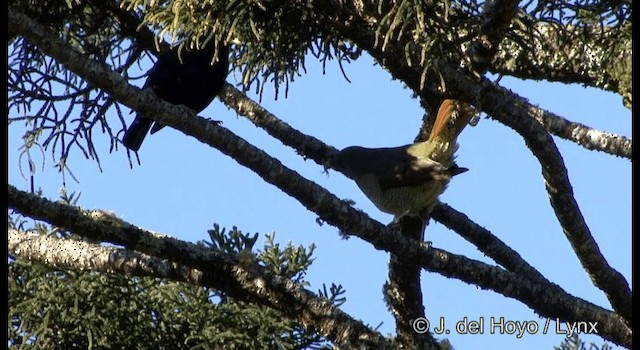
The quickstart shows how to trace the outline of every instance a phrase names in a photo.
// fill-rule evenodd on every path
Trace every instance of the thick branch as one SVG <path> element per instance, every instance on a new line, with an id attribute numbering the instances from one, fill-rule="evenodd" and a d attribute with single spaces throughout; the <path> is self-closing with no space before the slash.
<path id="1" fill-rule="evenodd" d="M 273 184 L 295 198 L 310 210 L 317 213 L 321 219 L 371 243 L 377 248 L 418 260 L 424 269 L 460 279 L 520 300 L 542 314 L 568 321 L 599 320 L 600 334 L 605 338 L 627 346 L 631 344 L 630 331 L 615 315 L 596 306 L 572 297 L 558 287 L 534 284 L 536 291 L 527 279 L 500 269 L 434 249 L 425 249 L 416 242 L 405 238 L 353 208 L 316 184 L 307 180 L 224 128 L 195 116 L 189 109 L 168 104 L 158 99 L 149 91 L 142 92 L 126 83 L 120 76 L 78 54 L 64 42 L 49 36 L 46 30 L 9 7 L 9 25 L 46 53 L 91 83 L 111 94 L 116 99 L 137 111 L 141 111 L 166 125 L 173 127 L 231 156 L 241 164 L 253 170 L 267 182 Z M 545 295 L 552 297 L 549 303 L 539 297 L 539 289 L 553 289 Z M 51 214 L 46 212 L 24 213 L 35 218 L 42 218 Z M 73 220 L 65 220 L 62 216 L 55 225 L 61 226 L 73 224 Z M 18 207 L 15 196 L 10 202 L 12 207 Z M 15 190 L 9 187 L 10 198 Z M 500 110 L 507 110 L 500 103 Z M 468 95 L 463 98 L 471 100 Z"/>
<path id="2" fill-rule="evenodd" d="M 391 312 L 395 319 L 398 343 L 401 349 L 439 349 L 438 343 L 430 332 L 417 332 L 413 325 L 416 321 L 425 318 L 421 285 L 421 268 L 419 264 L 401 255 L 391 253 L 389 264 L 389 278 L 384 287 L 385 300 Z M 400 227 L 403 236 L 410 238 L 422 244 L 425 226 L 423 219 L 405 216 L 397 223 Z"/>
<path id="3" fill-rule="evenodd" d="M 173 262 L 126 249 L 98 245 L 78 240 L 62 239 L 47 235 L 25 232 L 14 229 L 8 229 L 8 254 L 30 261 L 34 261 L 64 269 L 85 270 L 91 270 L 104 273 L 132 276 L 144 276 L 162 278 L 223 290 L 227 287 L 221 278 L 212 278 L 211 274 Z M 238 293 L 234 293 L 233 297 L 249 301 L 250 295 Z"/>
<path id="4" fill-rule="evenodd" d="M 434 65 L 444 80 L 446 91 L 442 89 L 440 78 L 435 75 L 425 82 L 421 81 L 423 67 L 407 64 L 407 59 L 411 62 L 421 62 L 422 49 L 406 38 L 402 38 L 396 45 L 391 45 L 383 49 L 378 43 L 383 40 L 381 36 L 375 32 L 375 25 L 379 20 L 377 13 L 359 13 L 356 17 L 351 12 L 343 11 L 344 18 L 327 18 L 326 27 L 335 27 L 346 37 L 350 38 L 360 47 L 365 50 L 383 66 L 389 70 L 394 77 L 404 82 L 418 95 L 426 101 L 430 101 L 429 105 L 438 106 L 444 94 L 449 97 L 461 97 L 459 91 L 461 82 L 468 79 L 460 72 L 456 65 L 433 58 Z M 632 155 L 632 143 L 630 139 L 611 133 L 597 131 L 593 129 L 586 129 L 579 124 L 568 124 L 558 120 L 558 117 L 527 102 L 523 98 L 519 98 L 522 108 L 520 114 L 543 121 L 549 132 L 555 135 L 577 143 L 587 148 L 630 159 Z M 483 95 L 472 95 L 468 92 L 466 101 L 481 110 L 488 112 L 485 108 L 490 102 L 483 101 Z M 479 82 L 474 83 L 468 82 L 473 89 L 475 93 L 479 93 Z M 517 96 L 510 91 L 507 95 Z"/>
<path id="5" fill-rule="evenodd" d="M 518 10 L 519 0 L 488 0 L 483 5 L 483 12 L 479 18 L 480 26 L 478 36 L 475 41 L 471 44 L 470 51 L 470 57 L 474 74 L 478 77 L 484 74 L 487 68 L 491 66 L 499 46 L 507 32 L 513 18 Z"/>
<path id="6" fill-rule="evenodd" d="M 263 129 L 270 135 L 279 140 L 284 144 L 292 148 L 302 156 L 312 159 L 317 163 L 321 165 L 325 165 L 324 159 L 332 152 L 337 151 L 333 148 L 312 136 L 304 134 L 271 113 L 259 104 L 228 83 L 226 83 L 218 97 L 223 103 L 234 110 L 239 114 L 243 116 L 259 127 Z"/>
<path id="7" fill-rule="evenodd" d="M 598 328 L 598 335 L 617 344 L 628 348 L 632 347 L 632 330 L 622 317 L 587 301 L 573 296 L 569 294 L 557 285 L 552 283 L 547 284 L 535 282 L 525 277 L 515 273 L 507 273 L 501 268 L 487 265 L 478 261 L 471 260 L 463 256 L 448 253 L 436 248 L 428 248 L 437 259 L 433 260 L 425 255 L 420 253 L 420 263 L 423 267 L 428 266 L 427 271 L 438 271 L 441 275 L 451 278 L 457 278 L 463 281 L 474 284 L 483 289 L 490 285 L 495 286 L 500 286 L 500 289 L 489 288 L 505 296 L 518 299 L 533 309 L 538 315 L 552 319 L 558 322 L 572 322 L 566 317 L 570 315 L 570 319 L 594 322 Z M 470 277 L 474 282 L 466 280 Z"/>
<path id="8" fill-rule="evenodd" d="M 557 23 L 540 22 L 533 24 L 521 19 L 524 30 L 529 34 L 518 36 L 519 41 L 505 40 L 502 44 L 491 72 L 526 79 L 555 81 L 565 83 L 578 83 L 616 93 L 622 95 L 624 105 L 629 109 L 632 105 L 632 92 L 631 87 L 632 66 L 631 61 L 632 57 L 631 36 L 623 36 L 625 28 L 612 29 L 596 27 L 561 26 Z"/>
<path id="9" fill-rule="evenodd" d="M 431 217 L 457 233 L 462 237 L 474 245 L 483 253 L 510 271 L 529 278 L 540 283 L 551 283 L 540 272 L 528 263 L 515 251 L 493 234 L 486 229 L 469 219 L 466 215 L 443 203 L 438 203 L 432 212 Z"/>
<path id="10" fill-rule="evenodd" d="M 631 298 L 631 291 L 628 283 L 622 274 L 609 265 L 606 259 L 602 254 L 585 221 L 574 196 L 573 191 L 563 159 L 552 138 L 546 132 L 540 123 L 535 121 L 535 112 L 527 109 L 528 103 L 521 97 L 486 82 L 479 86 L 450 69 L 443 67 L 445 74 L 455 82 L 456 90 L 460 95 L 470 99 L 476 96 L 482 96 L 482 105 L 487 113 L 500 122 L 512 128 L 524 138 L 527 145 L 540 163 L 547 193 L 556 216 L 562 228 L 583 266 L 596 286 L 604 291 L 614 309 L 624 317 L 630 324 L 632 315 Z"/>
<path id="11" fill-rule="evenodd" d="M 142 254 L 135 251 L 55 238 L 47 236 L 22 233 L 9 229 L 9 251 L 28 260 L 36 260 L 55 266 L 140 276 L 152 276 L 172 279 L 215 288 L 224 291 L 234 298 L 262 304 L 282 312 L 290 318 L 299 320 L 304 327 L 319 333 L 347 348 L 387 348 L 391 345 L 384 337 L 348 315 L 324 298 L 319 297 L 291 281 L 269 274 L 260 266 L 239 261 L 231 255 L 167 237 L 161 237 L 135 227 L 119 219 L 97 211 L 85 213 L 66 205 L 43 201 L 34 205 L 42 204 L 46 208 L 53 208 L 56 215 L 76 218 L 80 221 L 73 225 L 65 225 L 72 231 L 96 241 L 108 241 L 115 244 L 128 246 L 147 253 Z"/>
<path id="12" fill-rule="evenodd" d="M 370 242 L 377 248 L 394 246 L 398 247 L 398 236 L 396 232 L 371 219 L 366 215 L 352 208 L 348 203 L 340 200 L 320 186 L 302 177 L 294 171 L 282 165 L 278 160 L 271 157 L 221 126 L 194 115 L 192 111 L 184 107 L 171 105 L 159 99 L 149 91 L 142 91 L 130 85 L 120 76 L 78 54 L 64 42 L 55 38 L 48 37 L 46 30 L 9 7 L 10 24 L 47 54 L 88 81 L 109 93 L 117 100 L 135 110 L 176 129 L 196 138 L 206 144 L 218 149 L 261 176 L 266 182 L 274 185 L 293 197 L 310 210 L 317 213 L 325 221 Z M 415 246 L 405 241 L 404 248 Z"/>
<path id="13" fill-rule="evenodd" d="M 550 133 L 564 139 L 572 141 L 590 150 L 596 150 L 605 152 L 620 157 L 631 159 L 632 155 L 632 141 L 624 136 L 598 130 L 592 128 L 580 123 L 570 121 L 560 116 L 545 110 L 539 109 L 539 113 L 533 115 L 546 129 Z M 609 116 L 603 116 L 605 119 Z"/>
<path id="14" fill-rule="evenodd" d="M 361 220 L 355 219 L 359 226 L 371 229 L 377 226 L 377 237 L 360 237 L 372 243 L 376 248 L 400 255 L 405 259 L 416 262 L 427 271 L 435 272 L 447 277 L 458 279 L 521 301 L 542 316 L 556 319 L 563 322 L 582 321 L 597 322 L 599 335 L 617 344 L 629 347 L 631 343 L 631 330 L 619 316 L 596 305 L 570 295 L 556 285 L 540 283 L 498 267 L 492 266 L 438 249 L 425 246 L 414 240 L 407 239 L 364 215 Z M 106 241 L 154 256 L 171 260 L 203 271 L 224 270 L 228 264 L 236 265 L 236 261 L 228 261 L 227 257 L 217 252 L 167 237 L 160 238 L 111 216 L 97 211 L 85 212 L 65 204 L 52 202 L 36 195 L 18 190 L 8 184 L 7 202 L 10 208 L 32 218 L 45 221 L 51 224 L 82 235 L 94 241 Z M 346 205 L 343 210 L 359 213 Z M 322 334 L 328 334 L 329 330 L 316 330 Z M 345 231 L 345 225 L 336 225 Z M 326 335 L 330 340 L 335 338 L 331 335 Z"/>
<path id="15" fill-rule="evenodd" d="M 537 120 L 545 113 L 517 95 L 486 81 L 476 82 L 463 75 L 459 70 L 446 62 L 434 60 L 435 67 L 440 73 L 446 84 L 449 93 L 464 101 L 474 105 L 502 123 L 512 128 L 521 135 L 541 165 L 543 175 L 552 206 L 565 234 L 572 245 L 581 262 L 597 287 L 604 291 L 615 310 L 621 314 L 627 321 L 631 322 L 631 292 L 625 277 L 610 266 L 600 251 L 587 226 L 575 199 L 563 160 L 553 140 Z M 385 50 L 376 45 L 376 33 L 372 30 L 367 30 L 368 23 L 376 21 L 376 12 L 346 21 L 337 20 L 330 23 L 352 39 L 360 47 L 368 51 L 377 61 L 388 69 L 397 78 L 405 82 L 409 87 L 426 100 L 428 95 L 439 94 L 438 87 L 434 84 L 421 84 L 420 71 L 408 66 L 405 51 L 390 47 Z M 411 61 L 419 62 L 421 50 L 415 49 L 411 54 Z M 399 42 L 397 47 L 404 48 L 408 42 Z"/>

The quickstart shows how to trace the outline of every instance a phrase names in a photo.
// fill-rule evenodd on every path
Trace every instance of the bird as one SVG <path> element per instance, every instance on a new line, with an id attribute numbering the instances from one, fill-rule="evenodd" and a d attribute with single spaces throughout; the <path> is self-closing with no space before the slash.
<path id="1" fill-rule="evenodd" d="M 212 40 L 200 50 L 183 50 L 179 53 L 179 47 L 175 47 L 169 51 L 161 55 L 148 73 L 143 89 L 151 88 L 158 97 L 172 104 L 186 106 L 198 113 L 205 109 L 221 91 L 224 85 L 229 69 L 228 55 L 229 47 L 221 42 L 216 43 Z M 148 132 L 153 134 L 165 126 L 145 116 L 138 113 L 132 123 L 125 132 L 122 142 L 125 147 L 133 151 L 138 151 Z M 216 61 L 212 61 L 217 49 Z"/>
<path id="2" fill-rule="evenodd" d="M 471 107 L 447 98 L 441 104 L 428 140 L 398 147 L 382 148 L 368 148 L 357 146 L 350 146 L 332 155 L 328 161 L 328 165 L 356 182 L 357 186 L 380 211 L 393 215 L 395 223 L 405 216 L 417 217 L 426 220 L 425 214 L 429 214 L 437 202 L 438 197 L 446 188 L 451 178 L 469 170 L 459 166 L 454 161 L 457 144 L 457 137 L 475 114 Z"/>

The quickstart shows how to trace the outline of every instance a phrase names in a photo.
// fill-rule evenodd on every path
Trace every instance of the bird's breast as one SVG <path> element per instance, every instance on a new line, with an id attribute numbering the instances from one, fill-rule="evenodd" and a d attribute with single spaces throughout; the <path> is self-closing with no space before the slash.
<path id="1" fill-rule="evenodd" d="M 408 215 L 411 216 L 417 216 L 426 208 L 432 207 L 435 203 L 438 197 L 445 189 L 449 181 L 447 180 L 430 181 L 426 183 L 414 186 L 406 186 L 383 189 L 380 184 L 373 175 L 369 174 L 354 180 L 362 191 L 380 211 L 399 217 Z"/>

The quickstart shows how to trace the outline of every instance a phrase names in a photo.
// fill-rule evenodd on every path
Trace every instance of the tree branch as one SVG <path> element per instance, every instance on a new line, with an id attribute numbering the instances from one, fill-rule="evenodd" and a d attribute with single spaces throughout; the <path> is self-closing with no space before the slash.
<path id="1" fill-rule="evenodd" d="M 443 224 L 446 227 L 456 232 L 462 237 L 474 245 L 483 253 L 508 270 L 540 283 L 551 283 L 540 272 L 528 263 L 515 251 L 493 234 L 481 226 L 469 219 L 465 214 L 458 211 L 446 204 L 440 202 L 435 207 L 432 213 L 432 218 Z"/>
<path id="2" fill-rule="evenodd" d="M 570 295 L 557 285 L 538 283 L 518 274 L 455 254 L 431 247 L 427 247 L 414 240 L 408 239 L 345 205 L 344 210 L 354 212 L 363 216 L 356 226 L 365 228 L 367 234 L 357 233 L 357 236 L 370 242 L 378 249 L 401 255 L 406 259 L 416 262 L 425 270 L 438 273 L 446 277 L 455 278 L 521 301 L 542 316 L 553 318 L 558 322 L 588 321 L 597 323 L 597 329 L 600 336 L 622 346 L 631 347 L 631 330 L 618 315 L 586 301 Z M 82 235 L 94 241 L 105 241 L 150 255 L 166 259 L 204 271 L 226 271 L 228 264 L 236 265 L 236 261 L 228 261 L 228 257 L 210 249 L 206 249 L 168 237 L 159 237 L 99 211 L 86 212 L 65 204 L 52 202 L 36 195 L 18 190 L 9 184 L 7 202 L 9 207 L 25 215 Z M 335 225 L 344 230 L 352 221 L 348 221 L 345 225 Z M 373 229 L 376 235 L 368 236 L 368 229 Z M 329 333 L 322 330 L 318 330 L 321 334 Z M 326 335 L 331 340 L 334 336 Z M 237 286 L 233 283 L 229 288 Z"/>
<path id="3" fill-rule="evenodd" d="M 190 283 L 195 285 L 225 290 L 225 285 L 222 278 L 212 278 L 213 276 L 205 272 L 163 259 L 158 258 L 127 249 L 109 247 L 77 240 L 56 238 L 52 236 L 20 231 L 16 229 L 8 229 L 8 250 L 9 254 L 28 261 L 34 261 L 64 269 L 83 270 L 91 270 L 104 273 L 143 277 L 144 276 L 161 278 Z M 233 297 L 249 301 L 250 295 L 237 293 Z"/>
<path id="4" fill-rule="evenodd" d="M 582 264 L 596 286 L 604 291 L 615 310 L 621 314 L 627 321 L 631 322 L 631 291 L 625 277 L 610 266 L 600 251 L 587 226 L 575 199 L 563 160 L 553 140 L 537 119 L 544 115 L 543 111 L 527 102 L 524 98 L 485 80 L 477 82 L 467 77 L 450 63 L 434 59 L 434 65 L 441 75 L 449 94 L 475 106 L 497 120 L 513 129 L 521 135 L 534 155 L 540 163 L 546 187 L 552 206 L 562 228 Z M 376 12 L 360 14 L 359 18 L 350 14 L 349 20 L 327 18 L 329 26 L 336 27 L 346 36 L 351 38 L 358 46 L 367 51 L 382 65 L 386 67 L 395 77 L 403 81 L 417 94 L 426 100 L 431 96 L 441 94 L 440 87 L 434 82 L 422 83 L 420 70 L 407 65 L 406 55 L 410 56 L 409 61 L 419 62 L 421 50 L 415 46 L 411 53 L 393 47 L 404 48 L 412 43 L 403 37 L 395 46 L 382 49 L 376 43 L 382 40 L 381 36 L 372 30 L 367 30 L 368 24 L 378 21 Z"/>
<path id="5" fill-rule="evenodd" d="M 599 324 L 600 335 L 617 343 L 631 345 L 630 330 L 612 313 L 569 295 L 558 287 L 533 284 L 527 279 L 494 267 L 432 248 L 426 249 L 416 242 L 405 238 L 353 208 L 313 182 L 307 180 L 224 128 L 198 117 L 185 107 L 171 105 L 157 98 L 149 91 L 142 91 L 127 84 L 122 77 L 83 57 L 59 39 L 50 37 L 43 28 L 9 7 L 9 25 L 46 53 L 93 84 L 109 93 L 116 99 L 135 110 L 141 111 L 166 125 L 176 128 L 221 151 L 255 172 L 267 182 L 273 184 L 301 202 L 308 209 L 317 213 L 321 219 L 369 242 L 375 247 L 420 261 L 423 268 L 472 283 L 520 300 L 541 314 L 567 321 L 596 320 Z M 545 294 L 550 297 L 549 304 L 545 298 L 539 298 L 541 290 L 551 289 Z M 59 220 L 58 226 L 74 224 L 73 220 Z M 37 214 L 33 212 L 24 214 L 34 217 L 50 215 L 46 212 Z M 502 104 L 498 104 L 498 111 L 509 110 Z M 9 201 L 13 207 L 18 206 L 14 199 Z M 463 95 L 467 100 L 471 100 L 468 95 Z M 10 198 L 12 190 L 10 186 L 9 191 Z"/>
<path id="6" fill-rule="evenodd" d="M 381 19 L 377 11 L 367 12 L 358 12 L 359 9 L 343 10 L 340 16 L 324 17 L 326 27 L 336 28 L 346 37 L 350 38 L 361 48 L 369 53 L 376 61 L 387 69 L 396 78 L 404 82 L 419 96 L 426 101 L 430 101 L 429 105 L 437 106 L 444 97 L 465 98 L 465 102 L 472 104 L 478 109 L 488 112 L 485 108 L 489 102 L 483 101 L 483 95 L 478 95 L 482 83 L 473 81 L 465 82 L 477 94 L 472 96 L 468 93 L 461 96 L 459 85 L 464 81 L 471 80 L 458 69 L 457 63 L 451 63 L 433 56 L 432 60 L 435 68 L 440 76 L 433 74 L 426 81 L 422 81 L 423 67 L 407 64 L 407 62 L 421 62 L 422 52 L 422 47 L 412 42 L 410 37 L 403 37 L 394 45 L 389 45 L 383 49 L 379 43 L 383 41 L 383 35 L 376 32 L 374 27 Z M 593 129 L 585 129 L 578 123 L 568 125 L 562 121 L 558 121 L 558 117 L 533 105 L 518 96 L 522 110 L 518 113 L 542 121 L 548 131 L 559 137 L 575 142 L 587 148 L 630 159 L 632 155 L 632 141 L 624 137 L 611 133 L 597 132 Z M 501 90 L 505 96 L 517 96 L 513 92 Z M 492 84 L 494 88 L 499 89 L 496 84 Z"/>
<path id="7" fill-rule="evenodd" d="M 632 141 L 624 136 L 598 130 L 579 123 L 568 120 L 551 112 L 539 108 L 532 116 L 545 127 L 547 131 L 554 135 L 582 146 L 587 149 L 600 151 L 623 158 L 632 159 Z"/>
<path id="8" fill-rule="evenodd" d="M 558 23 L 533 22 L 520 17 L 519 21 L 525 34 L 518 37 L 518 41 L 506 40 L 502 43 L 493 68 L 488 69 L 494 73 L 517 77 L 523 79 L 544 80 L 566 83 L 578 83 L 616 93 L 622 96 L 624 105 L 628 108 L 632 107 L 631 77 L 632 69 L 631 60 L 632 56 L 631 37 L 619 34 L 631 29 L 619 28 L 615 30 L 608 28 L 562 25 Z"/>
<path id="9" fill-rule="evenodd" d="M 407 259 L 401 254 L 391 253 L 389 263 L 389 276 L 388 281 L 384 286 L 385 301 L 395 319 L 398 343 L 402 349 L 439 349 L 439 345 L 430 331 L 418 332 L 414 326 L 415 322 L 425 318 L 425 314 L 421 284 L 421 266 L 411 259 Z M 425 222 L 422 218 L 404 217 L 397 223 L 403 236 L 422 244 L 425 227 Z"/>
<path id="10" fill-rule="evenodd" d="M 609 71 L 617 72 L 617 70 L 602 69 L 601 65 L 593 62 L 595 57 L 603 58 L 602 50 L 591 47 L 575 47 L 576 43 L 581 43 L 585 39 L 575 40 L 575 38 L 595 37 L 593 28 L 563 27 L 563 31 L 551 30 L 549 23 L 538 23 L 539 28 L 544 28 L 543 32 L 554 34 L 549 36 L 543 36 L 539 29 L 529 36 L 536 43 L 530 43 L 525 47 L 508 40 L 503 44 L 507 46 L 511 43 L 513 47 L 503 48 L 501 56 L 520 57 L 527 59 L 527 55 L 544 55 L 550 52 L 554 57 L 549 59 L 561 62 L 551 62 L 547 59 L 539 58 L 535 60 L 517 64 L 511 63 L 510 67 L 527 67 L 526 74 L 531 74 L 532 69 L 542 69 L 541 76 L 523 76 L 524 72 L 514 76 L 527 79 L 539 79 L 543 77 L 557 77 L 557 72 L 551 73 L 544 69 L 556 69 L 560 66 L 570 66 L 575 70 L 570 78 L 562 82 L 572 82 L 593 83 L 592 79 L 584 79 L 590 73 L 597 72 L 595 86 L 607 90 L 619 86 L 619 80 L 611 81 Z M 518 10 L 518 1 L 495 0 L 483 3 L 484 11 L 480 18 L 481 25 L 477 39 L 470 46 L 470 57 L 474 74 L 481 76 L 487 68 L 494 72 L 492 63 L 504 36 Z M 631 141 L 621 136 L 596 130 L 582 124 L 569 121 L 548 111 L 537 119 L 552 134 L 574 142 L 590 150 L 601 150 L 610 149 L 611 154 L 631 158 Z M 627 49 L 618 54 L 622 56 L 612 61 L 625 63 L 628 68 L 621 78 L 629 80 L 631 69 L 631 52 L 630 41 L 620 44 Z M 566 35 L 559 35 L 560 32 L 569 34 L 574 40 L 567 40 Z M 586 69 L 583 64 L 594 64 L 598 66 Z M 562 49 L 568 55 L 558 55 L 558 49 Z M 620 146 L 611 150 L 611 141 Z M 613 37 L 613 30 L 608 30 L 606 36 Z M 572 59 L 566 58 L 569 54 L 580 57 Z M 546 62 L 542 66 L 537 62 Z M 530 49 L 534 47 L 547 49 Z M 572 60 L 575 64 L 568 64 Z M 503 70 L 500 74 L 507 74 Z"/>
<path id="11" fill-rule="evenodd" d="M 320 165 L 325 165 L 324 159 L 333 152 L 337 150 L 314 137 L 300 132 L 284 121 L 278 118 L 256 102 L 234 87 L 230 83 L 226 83 L 218 97 L 225 105 L 234 110 L 240 115 L 246 118 L 255 125 L 263 129 L 271 136 L 279 140 L 284 144 L 292 148 L 306 159 L 310 158 Z"/>
<path id="12" fill-rule="evenodd" d="M 490 67 L 491 67 L 499 46 L 507 32 L 513 18 L 519 10 L 518 6 L 519 0 L 490 0 L 483 3 L 483 13 L 479 16 L 480 27 L 478 35 L 470 47 L 469 54 L 471 60 L 473 73 L 479 78 Z"/>
<path id="13" fill-rule="evenodd" d="M 606 259 L 602 254 L 586 223 L 574 196 L 563 159 L 553 140 L 540 123 L 535 120 L 535 111 L 528 110 L 528 104 L 523 98 L 485 81 L 480 86 L 459 75 L 459 73 L 447 67 L 443 67 L 445 74 L 455 82 L 456 90 L 462 97 L 470 99 L 479 96 L 487 113 L 495 119 L 518 132 L 524 139 L 528 147 L 540 163 L 547 193 L 556 216 L 566 236 L 583 266 L 596 286 L 604 292 L 614 309 L 624 317 L 630 324 L 632 317 L 631 291 L 628 283 L 622 274 L 609 265 Z"/>
<path id="14" fill-rule="evenodd" d="M 9 252 L 26 260 L 35 261 L 62 268 L 87 269 L 105 273 L 116 273 L 133 276 L 149 276 L 169 279 L 222 290 L 237 299 L 260 304 L 282 312 L 290 318 L 299 320 L 305 328 L 322 334 L 336 343 L 347 348 L 391 348 L 390 342 L 381 335 L 348 315 L 324 298 L 319 297 L 291 281 L 267 273 L 262 267 L 241 262 L 231 255 L 167 237 L 160 237 L 139 229 L 119 219 L 95 211 L 90 213 L 95 219 L 84 217 L 84 225 L 90 231 L 76 231 L 75 233 L 103 240 L 105 236 L 120 237 L 120 241 L 112 238 L 111 243 L 122 244 L 126 234 L 133 233 L 146 243 L 138 247 L 148 248 L 163 257 L 161 258 L 126 249 L 102 246 L 80 241 L 54 238 L 50 236 L 27 233 L 10 228 L 8 234 Z M 97 233 L 92 230 L 98 227 L 103 232 Z"/>

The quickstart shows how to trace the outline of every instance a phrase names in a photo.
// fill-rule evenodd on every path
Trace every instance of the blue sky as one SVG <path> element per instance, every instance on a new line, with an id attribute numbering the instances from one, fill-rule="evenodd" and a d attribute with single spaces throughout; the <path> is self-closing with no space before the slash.
<path id="1" fill-rule="evenodd" d="M 130 170 L 124 149 L 109 155 L 106 136 L 94 135 L 104 171 L 77 152 L 68 162 L 79 184 L 67 177 L 67 190 L 81 190 L 80 205 L 85 208 L 109 210 L 135 225 L 189 241 L 208 239 L 206 231 L 216 223 L 229 228 L 234 225 L 247 232 L 263 234 L 275 231 L 277 242 L 301 245 L 317 244 L 316 259 L 307 276 L 313 291 L 333 282 L 345 286 L 347 301 L 341 308 L 374 327 L 381 323 L 380 330 L 386 334 L 394 332 L 394 322 L 383 301 L 382 286 L 387 277 L 388 254 L 374 249 L 358 238 L 342 240 L 336 227 L 316 224 L 315 216 L 292 198 L 226 156 L 175 130 L 164 129 L 145 140 L 140 152 L 142 164 Z M 610 309 L 603 293 L 594 287 L 575 256 L 551 209 L 538 162 L 530 153 L 521 138 L 511 130 L 483 115 L 478 125 L 466 129 L 459 138 L 458 164 L 471 170 L 454 179 L 440 199 L 465 214 L 503 240 L 548 278 L 572 294 Z M 338 148 L 354 145 L 370 147 L 389 147 L 410 143 L 417 133 L 423 112 L 409 91 L 365 55 L 345 68 L 351 84 L 343 78 L 336 62 L 329 62 L 326 75 L 311 56 L 307 62 L 307 73 L 291 84 L 287 99 L 282 93 L 276 101 L 272 90 L 265 90 L 262 103 L 265 108 L 294 127 Z M 585 219 L 609 264 L 619 271 L 631 282 L 631 161 L 588 150 L 558 138 L 554 138 L 564 158 L 575 194 Z M 432 273 L 422 272 L 424 303 L 428 319 L 437 320 L 442 316 L 448 326 L 466 318 L 473 320 L 503 317 L 508 321 L 533 321 L 540 327 L 539 333 L 522 336 L 490 334 L 487 324 L 483 335 L 448 334 L 455 348 L 492 348 L 550 349 L 562 341 L 563 334 L 540 334 L 545 321 L 520 302 Z M 504 77 L 500 84 L 528 98 L 530 102 L 564 117 L 597 129 L 631 137 L 631 112 L 621 105 L 621 96 L 575 85 L 541 82 L 525 82 Z M 199 115 L 223 121 L 224 126 L 279 159 L 287 166 L 328 189 L 339 197 L 353 199 L 357 207 L 383 223 L 389 223 L 391 216 L 378 211 L 349 179 L 334 171 L 325 174 L 322 167 L 301 157 L 216 100 Z M 436 247 L 495 265 L 470 244 L 438 223 L 432 222 L 427 229 L 426 237 Z M 21 176 L 17 166 L 23 126 L 15 124 L 9 127 L 9 183 L 23 190 L 29 189 L 29 181 Z M 56 198 L 63 183 L 48 150 L 44 154 L 45 170 L 36 174 L 35 183 L 50 198 Z M 599 337 L 584 337 L 586 341 L 603 342 Z M 43 155 L 33 152 L 38 165 Z M 228 81 L 234 83 L 236 77 L 231 74 Z"/>

